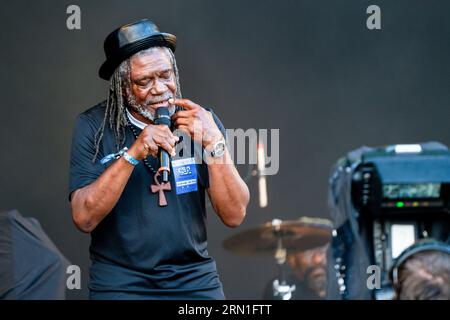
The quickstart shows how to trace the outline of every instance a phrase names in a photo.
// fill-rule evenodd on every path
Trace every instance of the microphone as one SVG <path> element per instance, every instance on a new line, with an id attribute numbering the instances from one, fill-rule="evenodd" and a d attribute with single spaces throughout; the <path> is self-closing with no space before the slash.
<path id="1" fill-rule="evenodd" d="M 164 148 L 159 147 L 158 155 L 160 166 L 158 170 L 162 178 L 162 182 L 169 182 L 170 166 L 170 156 Z M 160 107 L 156 109 L 154 123 L 157 125 L 165 125 L 171 128 L 171 119 L 168 107 Z"/>
<path id="2" fill-rule="evenodd" d="M 259 198 L 259 205 L 262 209 L 268 205 L 267 188 L 265 172 L 265 159 L 264 146 L 261 142 L 257 146 L 257 162 L 258 176 Z"/>

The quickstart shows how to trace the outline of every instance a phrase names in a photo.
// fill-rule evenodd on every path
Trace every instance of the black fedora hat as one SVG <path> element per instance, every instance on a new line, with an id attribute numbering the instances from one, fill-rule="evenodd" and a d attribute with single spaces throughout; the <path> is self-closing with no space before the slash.
<path id="1" fill-rule="evenodd" d="M 99 75 L 102 79 L 109 80 L 117 67 L 124 61 L 139 51 L 152 47 L 159 46 L 169 47 L 174 53 L 176 46 L 176 36 L 171 34 L 160 32 L 158 27 L 150 19 L 142 19 L 142 20 L 122 26 L 110 33 L 106 38 L 104 42 L 104 51 L 106 56 L 106 60 L 101 66 L 99 70 Z"/>

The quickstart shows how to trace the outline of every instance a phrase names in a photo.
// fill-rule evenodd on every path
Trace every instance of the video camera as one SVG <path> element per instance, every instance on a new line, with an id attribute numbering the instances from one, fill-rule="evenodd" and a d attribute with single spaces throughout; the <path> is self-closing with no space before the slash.
<path id="1" fill-rule="evenodd" d="M 339 160 L 330 179 L 330 207 L 336 228 L 329 258 L 334 261 L 331 275 L 337 277 L 338 290 L 342 298 L 366 298 L 385 299 L 390 297 L 392 293 L 389 272 L 393 266 L 395 259 L 406 249 L 421 239 L 431 238 L 444 242 L 449 241 L 450 227 L 450 152 L 443 144 L 433 142 L 424 144 L 406 145 L 395 145 L 379 148 L 361 148 L 350 153 L 344 158 Z M 368 290 L 366 283 L 368 275 L 365 269 L 370 265 L 378 266 L 381 273 L 381 288 L 374 290 Z"/>

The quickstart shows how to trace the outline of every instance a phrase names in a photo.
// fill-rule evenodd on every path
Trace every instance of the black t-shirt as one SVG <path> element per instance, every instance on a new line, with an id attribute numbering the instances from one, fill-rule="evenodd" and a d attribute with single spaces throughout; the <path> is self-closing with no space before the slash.
<path id="1" fill-rule="evenodd" d="M 134 169 L 119 200 L 113 209 L 98 225 L 91 233 L 91 241 L 90 252 L 91 262 L 89 290 L 96 292 L 116 292 L 154 296 L 167 294 L 173 297 L 189 298 L 195 292 L 213 292 L 210 298 L 220 298 L 223 294 L 214 259 L 208 255 L 207 246 L 205 191 L 209 185 L 208 171 L 206 163 L 196 164 L 197 174 L 197 191 L 177 195 L 173 174 L 169 175 L 173 190 L 164 192 L 168 205 L 164 207 L 158 207 L 158 193 L 152 193 L 150 187 L 153 183 L 153 174 L 142 160 Z M 95 151 L 95 135 L 103 120 L 105 109 L 105 101 L 78 115 L 73 137 L 70 167 L 69 198 L 72 192 L 94 182 L 114 160 L 104 166 L 98 160 L 109 154 L 117 152 L 114 138 L 114 134 L 107 123 L 96 161 L 92 162 Z M 125 127 L 125 146 L 130 147 L 135 140 L 131 127 Z M 217 125 L 225 137 L 225 130 L 219 119 L 213 114 Z M 146 158 L 154 168 L 158 168 L 158 160 L 151 157 Z M 183 154 L 183 160 L 199 152 L 198 146 L 189 154 Z M 141 129 L 135 127 L 139 134 Z"/>

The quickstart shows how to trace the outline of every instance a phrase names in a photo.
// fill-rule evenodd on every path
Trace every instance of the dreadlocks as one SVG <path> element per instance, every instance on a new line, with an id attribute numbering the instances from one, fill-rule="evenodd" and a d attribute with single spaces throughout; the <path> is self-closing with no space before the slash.
<path id="1" fill-rule="evenodd" d="M 95 162 L 98 155 L 105 128 L 107 123 L 109 124 L 109 128 L 113 131 L 114 135 L 116 151 L 122 148 L 125 142 L 125 128 L 127 125 L 126 110 L 126 106 L 124 102 L 124 97 L 129 97 L 134 98 L 131 89 L 131 66 L 130 59 L 134 57 L 149 53 L 156 49 L 161 48 L 170 56 L 176 83 L 176 98 L 182 98 L 178 70 L 175 57 L 173 53 L 169 48 L 163 47 L 152 47 L 141 51 L 124 61 L 120 65 L 111 76 L 109 90 L 104 117 L 100 127 L 95 135 L 95 153 L 92 161 Z"/>

